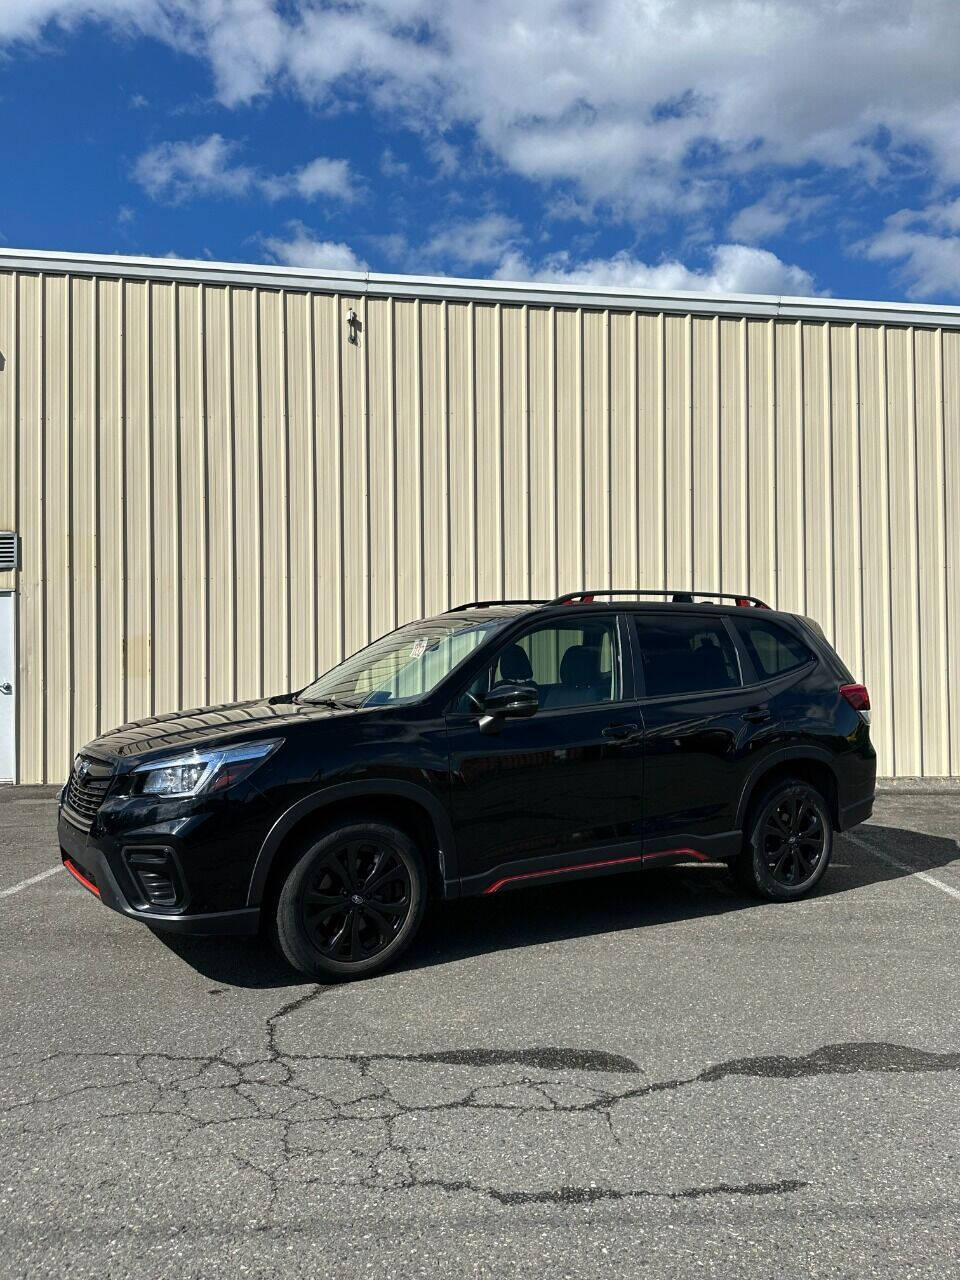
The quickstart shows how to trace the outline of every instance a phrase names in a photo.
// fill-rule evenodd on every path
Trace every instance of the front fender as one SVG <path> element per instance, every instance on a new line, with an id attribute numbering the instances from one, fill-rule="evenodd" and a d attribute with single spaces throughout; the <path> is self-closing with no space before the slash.
<path id="1" fill-rule="evenodd" d="M 273 823 L 260 848 L 252 871 L 247 897 L 247 906 L 259 906 L 273 862 L 287 835 L 303 818 L 344 800 L 368 798 L 401 798 L 416 804 L 423 809 L 433 824 L 437 837 L 445 897 L 455 897 L 460 895 L 460 880 L 453 827 L 446 809 L 431 791 L 413 784 L 391 779 L 379 780 L 372 779 L 333 785 L 303 797 L 288 808 Z"/>

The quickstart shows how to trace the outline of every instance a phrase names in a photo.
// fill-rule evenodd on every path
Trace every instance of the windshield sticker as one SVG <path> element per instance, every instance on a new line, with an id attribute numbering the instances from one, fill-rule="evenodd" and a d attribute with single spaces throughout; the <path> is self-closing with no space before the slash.
<path id="1" fill-rule="evenodd" d="M 410 655 L 411 659 L 421 658 L 426 651 L 428 646 L 428 641 L 426 637 L 421 637 L 414 642 L 411 648 Z"/>

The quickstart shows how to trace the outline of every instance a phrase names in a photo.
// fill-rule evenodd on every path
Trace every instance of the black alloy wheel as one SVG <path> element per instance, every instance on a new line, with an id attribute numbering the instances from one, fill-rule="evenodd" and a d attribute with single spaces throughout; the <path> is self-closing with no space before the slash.
<path id="1" fill-rule="evenodd" d="M 349 823 L 333 828 L 309 844 L 291 870 L 281 890 L 277 905 L 277 940 L 284 955 L 301 972 L 327 980 L 339 980 L 372 974 L 396 958 L 412 937 L 420 923 L 426 899 L 426 876 L 420 852 L 405 833 L 384 823 Z"/>
<path id="2" fill-rule="evenodd" d="M 827 870 L 832 850 L 833 825 L 828 804 L 816 787 L 802 779 L 786 779 L 772 785 L 752 806 L 745 834 L 744 849 L 732 866 L 742 884 L 754 894 L 774 901 L 788 901 L 805 896 L 817 885 Z"/>
<path id="3" fill-rule="evenodd" d="M 395 849 L 371 839 L 356 839 L 336 846 L 311 868 L 311 874 L 300 898 L 303 928 L 319 951 L 332 959 L 353 962 L 370 958 L 387 947 L 398 934 L 411 907 L 411 872 Z"/>
<path id="4" fill-rule="evenodd" d="M 792 793 L 787 795 L 769 810 L 762 836 L 763 852 L 773 880 L 792 888 L 799 887 L 814 875 L 825 847 L 825 828 L 817 805 L 808 795 Z"/>

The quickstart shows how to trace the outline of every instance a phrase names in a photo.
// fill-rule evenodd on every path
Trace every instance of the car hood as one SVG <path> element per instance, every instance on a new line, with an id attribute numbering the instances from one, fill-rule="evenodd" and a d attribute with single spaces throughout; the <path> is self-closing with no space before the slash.
<path id="1" fill-rule="evenodd" d="M 126 724 L 90 742 L 82 749 L 81 754 L 108 761 L 191 749 L 283 734 L 286 729 L 309 722 L 353 716 L 361 713 L 361 708 L 336 708 L 262 699 L 245 702 L 171 713 Z"/>

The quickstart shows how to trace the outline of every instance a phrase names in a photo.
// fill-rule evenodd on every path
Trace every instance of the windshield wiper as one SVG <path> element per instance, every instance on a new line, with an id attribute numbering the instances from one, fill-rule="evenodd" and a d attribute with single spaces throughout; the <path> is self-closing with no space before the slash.
<path id="1" fill-rule="evenodd" d="M 329 697 L 309 698 L 298 698 L 295 699 L 299 705 L 309 705 L 324 706 L 336 709 L 348 709 L 348 704 L 343 703 Z"/>

